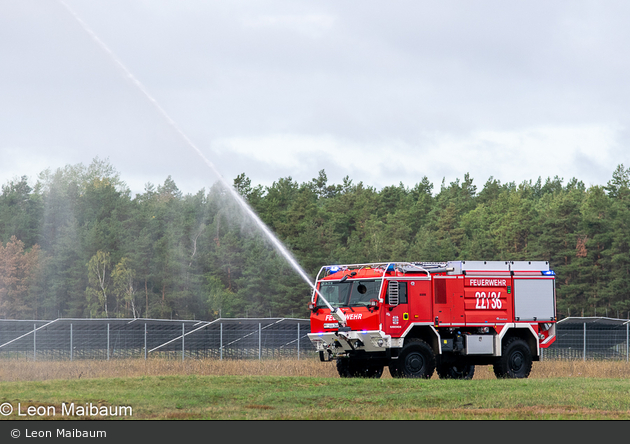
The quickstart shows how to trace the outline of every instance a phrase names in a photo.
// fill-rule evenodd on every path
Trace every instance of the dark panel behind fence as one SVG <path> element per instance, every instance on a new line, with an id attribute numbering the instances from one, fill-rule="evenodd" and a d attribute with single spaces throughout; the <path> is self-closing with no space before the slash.
<path id="1" fill-rule="evenodd" d="M 61 360 L 142 358 L 161 357 L 176 359 L 212 358 L 217 359 L 261 359 L 315 357 L 315 350 L 307 336 L 310 331 L 309 321 L 305 319 L 277 318 L 242 319 L 220 319 L 212 322 L 145 319 L 60 319 L 49 321 L 0 320 L 0 359 Z M 557 323 L 557 340 L 550 348 L 543 350 L 542 359 L 611 359 L 628 361 L 628 320 L 604 318 L 566 318 Z"/>

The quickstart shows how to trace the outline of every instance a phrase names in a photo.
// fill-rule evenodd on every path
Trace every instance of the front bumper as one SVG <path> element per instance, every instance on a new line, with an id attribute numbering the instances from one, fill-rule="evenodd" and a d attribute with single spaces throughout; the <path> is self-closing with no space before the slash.
<path id="1" fill-rule="evenodd" d="M 330 357 L 342 356 L 354 351 L 375 352 L 383 352 L 392 346 L 392 341 L 390 336 L 380 331 L 334 331 L 336 332 L 311 333 L 307 334 L 317 351 L 327 352 Z"/>

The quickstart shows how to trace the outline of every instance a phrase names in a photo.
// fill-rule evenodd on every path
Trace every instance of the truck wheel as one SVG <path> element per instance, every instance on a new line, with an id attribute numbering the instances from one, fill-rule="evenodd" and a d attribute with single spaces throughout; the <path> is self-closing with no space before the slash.
<path id="1" fill-rule="evenodd" d="M 379 365 L 371 364 L 369 365 L 368 365 L 361 371 L 360 376 L 362 377 L 369 378 L 373 378 L 377 379 L 381 377 L 383 373 L 384 367 L 383 365 Z"/>
<path id="2" fill-rule="evenodd" d="M 427 379 L 431 378 L 435 369 L 436 361 L 435 356 L 432 349 L 425 341 L 413 338 L 408 344 L 403 347 L 395 365 L 393 377 L 424 378 Z M 391 365 L 390 370 L 391 373 Z"/>
<path id="3" fill-rule="evenodd" d="M 531 352 L 526 342 L 522 339 L 514 338 L 505 344 L 502 352 L 502 356 L 498 358 L 494 365 L 494 373 L 497 378 L 527 378 L 531 372 L 533 360 Z"/>
<path id="4" fill-rule="evenodd" d="M 374 364 L 360 361 L 353 360 L 348 358 L 337 359 L 336 366 L 340 377 L 345 378 L 357 377 L 370 378 L 380 378 L 383 373 L 383 365 Z"/>
<path id="5" fill-rule="evenodd" d="M 440 379 L 456 379 L 469 380 L 473 379 L 475 369 L 475 365 L 465 364 L 453 364 L 447 365 L 443 364 L 437 366 L 437 372 Z"/>
<path id="6" fill-rule="evenodd" d="M 355 371 L 353 367 L 352 363 L 349 358 L 338 358 L 336 361 L 336 366 L 339 376 L 343 378 L 355 377 Z"/>

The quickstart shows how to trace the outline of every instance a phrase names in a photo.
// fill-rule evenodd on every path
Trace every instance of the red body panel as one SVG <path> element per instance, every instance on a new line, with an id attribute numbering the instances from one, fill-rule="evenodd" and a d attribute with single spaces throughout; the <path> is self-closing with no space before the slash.
<path id="1" fill-rule="evenodd" d="M 514 321 L 514 312 L 512 292 L 513 284 L 511 276 L 497 275 L 498 276 L 466 277 L 464 281 L 464 305 L 466 324 L 492 323 L 505 323 Z"/>
<path id="2" fill-rule="evenodd" d="M 339 309 L 345 314 L 348 321 L 348 326 L 353 330 L 361 331 L 362 330 L 379 330 L 379 310 L 373 311 L 364 307 L 353 307 L 352 309 L 344 307 Z M 320 309 L 315 313 L 311 313 L 311 333 L 318 333 L 330 331 L 336 331 L 338 328 L 337 321 L 330 313 L 330 309 Z"/>

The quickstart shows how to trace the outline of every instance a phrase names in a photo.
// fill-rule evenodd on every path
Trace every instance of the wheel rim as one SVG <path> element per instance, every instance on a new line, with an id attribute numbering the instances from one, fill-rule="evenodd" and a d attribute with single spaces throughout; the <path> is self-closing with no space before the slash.
<path id="1" fill-rule="evenodd" d="M 522 368 L 524 364 L 525 359 L 523 353 L 519 351 L 518 351 L 514 353 L 513 353 L 510 358 L 510 369 L 515 372 L 519 372 Z"/>
<path id="2" fill-rule="evenodd" d="M 423 356 L 419 353 L 411 353 L 407 358 L 405 362 L 405 367 L 410 374 L 420 374 L 423 370 L 425 365 L 425 361 Z"/>

